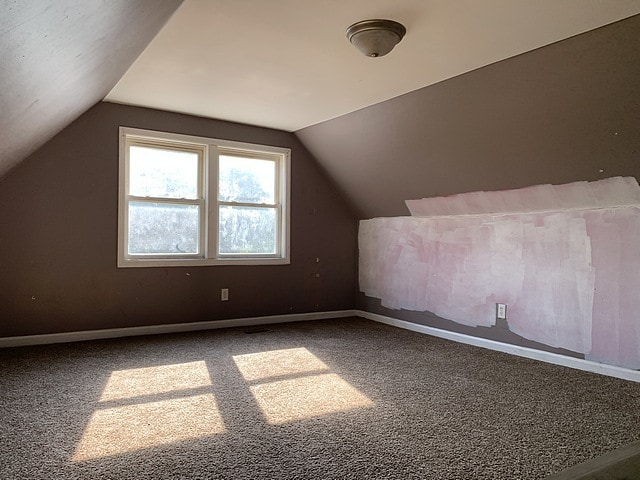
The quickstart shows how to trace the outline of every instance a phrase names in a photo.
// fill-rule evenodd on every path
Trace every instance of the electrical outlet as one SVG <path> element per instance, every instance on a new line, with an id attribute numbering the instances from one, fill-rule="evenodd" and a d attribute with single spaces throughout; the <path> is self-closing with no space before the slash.
<path id="1" fill-rule="evenodd" d="M 221 290 L 221 301 L 228 301 L 229 299 L 229 290 L 228 288 L 224 288 L 222 289 Z"/>
<path id="2" fill-rule="evenodd" d="M 496 315 L 497 319 L 506 319 L 506 304 L 497 303 L 496 306 Z"/>

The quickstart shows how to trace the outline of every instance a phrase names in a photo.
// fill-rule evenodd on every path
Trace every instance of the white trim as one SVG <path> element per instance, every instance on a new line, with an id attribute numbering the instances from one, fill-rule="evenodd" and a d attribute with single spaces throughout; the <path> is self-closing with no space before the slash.
<path id="1" fill-rule="evenodd" d="M 524 347 L 440 329 L 359 310 L 342 310 L 340 311 L 317 312 L 233 319 L 203 322 L 157 325 L 61 333 L 8 337 L 0 337 L 0 348 L 28 346 L 136 336 L 197 331 L 236 327 L 241 327 L 351 317 L 355 316 L 411 331 L 449 340 L 544 362 L 640 383 L 640 371 L 605 364 Z"/>
<path id="2" fill-rule="evenodd" d="M 279 265 L 290 264 L 290 186 L 291 148 L 264 145 L 156 131 L 120 126 L 119 133 L 118 247 L 117 268 L 234 265 Z M 218 167 L 220 154 L 236 155 L 269 160 L 275 162 L 277 175 L 276 204 L 267 206 L 277 211 L 277 229 L 279 241 L 274 254 L 218 254 L 219 238 L 219 205 L 267 207 L 263 204 L 220 202 L 218 192 Z M 132 255 L 127 253 L 129 205 L 131 201 L 187 204 L 200 206 L 200 253 L 185 255 L 178 254 Z M 131 144 L 149 145 L 153 147 L 192 150 L 198 154 L 199 195 L 197 199 L 183 199 L 147 197 L 136 197 L 129 194 L 129 148 Z"/>
<path id="3" fill-rule="evenodd" d="M 118 224 L 117 265 L 120 266 L 126 264 L 125 254 L 126 245 L 125 238 L 128 238 L 128 225 L 129 221 L 127 204 L 125 200 L 125 197 L 129 189 L 128 169 L 124 166 L 126 166 L 125 156 L 129 153 L 126 144 L 126 131 L 123 127 L 119 127 L 118 136 L 119 140 L 118 187 Z"/>
<path id="4" fill-rule="evenodd" d="M 364 311 L 357 311 L 356 316 L 408 330 L 433 336 L 457 342 L 527 358 L 585 371 L 591 372 L 636 382 L 640 382 L 640 371 L 605 364 L 516 345 L 491 340 L 427 326 Z"/>
<path id="5" fill-rule="evenodd" d="M 48 334 L 7 337 L 0 337 L 0 348 L 53 344 L 92 340 L 172 333 L 200 331 L 236 327 L 240 327 L 329 319 L 358 316 L 357 311 L 351 310 L 319 312 L 256 317 L 211 321 L 131 327 Z"/>
<path id="6" fill-rule="evenodd" d="M 280 246 L 280 252 L 283 258 L 290 260 L 290 233 L 291 229 L 290 225 L 291 211 L 291 150 L 285 152 L 285 155 L 278 161 L 282 162 L 279 169 L 280 177 L 278 181 L 279 201 L 280 205 L 279 214 L 279 219 L 281 227 Z"/>

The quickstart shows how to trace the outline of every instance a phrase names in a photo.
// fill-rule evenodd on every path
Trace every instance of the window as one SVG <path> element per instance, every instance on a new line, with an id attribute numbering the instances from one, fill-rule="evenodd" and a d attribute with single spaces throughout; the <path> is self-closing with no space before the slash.
<path id="1" fill-rule="evenodd" d="M 119 228 L 118 267 L 233 264 L 289 264 L 289 149 L 120 127 Z"/>

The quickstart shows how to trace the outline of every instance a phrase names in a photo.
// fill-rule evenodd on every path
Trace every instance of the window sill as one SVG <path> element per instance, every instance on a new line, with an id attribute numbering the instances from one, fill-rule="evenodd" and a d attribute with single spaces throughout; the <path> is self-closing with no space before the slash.
<path id="1" fill-rule="evenodd" d="M 162 259 L 155 258 L 151 259 L 119 259 L 117 267 L 122 268 L 182 267 L 219 266 L 247 266 L 270 265 L 283 265 L 290 264 L 289 258 L 266 258 L 254 258 L 250 259 L 242 258 L 207 259 L 197 258 L 198 259 L 190 258 Z"/>

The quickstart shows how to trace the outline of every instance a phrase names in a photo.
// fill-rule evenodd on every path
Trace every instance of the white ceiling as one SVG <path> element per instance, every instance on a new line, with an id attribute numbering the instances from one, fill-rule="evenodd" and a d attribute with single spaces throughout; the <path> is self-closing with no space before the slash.
<path id="1" fill-rule="evenodd" d="M 365 107 L 630 16 L 640 13 L 640 0 L 317 0 L 186 0 L 166 25 L 107 96 L 105 100 L 294 131 Z M 408 29 L 405 38 L 388 56 L 376 59 L 365 57 L 350 45 L 344 34 L 349 24 L 369 18 L 389 18 L 403 23 Z"/>

